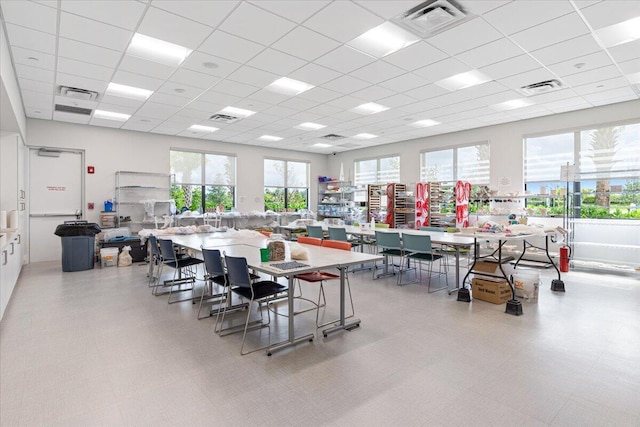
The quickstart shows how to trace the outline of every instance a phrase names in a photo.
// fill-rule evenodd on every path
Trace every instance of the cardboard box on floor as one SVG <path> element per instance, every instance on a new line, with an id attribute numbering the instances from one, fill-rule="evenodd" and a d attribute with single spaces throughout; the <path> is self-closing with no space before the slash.
<path id="1" fill-rule="evenodd" d="M 496 282 L 504 282 L 504 278 L 497 262 L 487 261 L 476 261 L 472 271 L 476 273 L 477 278 L 482 280 Z M 508 263 L 502 264 L 502 268 L 507 276 L 508 278 L 513 272 L 513 267 Z M 490 274 L 498 277 L 485 276 L 482 274 Z"/>
<path id="2" fill-rule="evenodd" d="M 512 295 L 510 287 L 505 280 L 499 282 L 480 279 L 475 277 L 472 281 L 472 295 L 473 299 L 477 299 L 497 304 L 502 304 L 511 299 Z"/>

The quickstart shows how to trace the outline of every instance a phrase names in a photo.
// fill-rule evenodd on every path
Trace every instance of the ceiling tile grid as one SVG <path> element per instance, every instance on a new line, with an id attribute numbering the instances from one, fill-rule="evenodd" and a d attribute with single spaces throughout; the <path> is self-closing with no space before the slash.
<path id="1" fill-rule="evenodd" d="M 374 32 L 396 24 L 401 14 L 422 2 L 410 0 L 286 0 L 215 0 L 118 0 L 66 0 L 47 2 L 0 0 L 0 10 L 27 117 L 263 146 L 257 138 L 265 134 L 284 138 L 268 146 L 322 153 L 343 151 L 625 101 L 639 98 L 640 44 L 637 34 L 613 42 L 600 40 L 599 31 L 640 16 L 640 2 L 629 0 L 583 1 L 553 0 L 459 0 L 469 17 L 460 24 L 400 43 L 393 34 L 374 40 Z M 154 55 L 181 48 L 184 55 L 172 66 L 154 56 L 133 56 L 128 49 L 137 34 L 178 45 L 160 48 Z M 110 120 L 54 110 L 57 103 L 132 115 L 128 120 Z M 240 108 L 254 113 L 231 123 L 214 122 L 208 118 L 227 107 Z M 390 48 L 375 54 L 353 49 L 353 40 L 365 37 Z M 152 92 L 125 97 L 106 91 L 110 82 Z M 70 98 L 59 90 L 63 86 L 98 92 L 97 99 Z M 367 116 L 357 113 L 353 108 L 374 101 L 388 110 Z M 548 80 L 558 82 L 556 89 L 525 93 L 523 86 Z M 325 148 L 313 146 L 323 134 L 337 133 L 347 137 Z M 496 104 L 527 98 L 531 105 L 500 112 Z M 426 128 L 411 127 L 414 121 L 437 118 L 442 124 Z M 326 126 L 316 132 L 296 128 L 301 122 L 313 122 Z M 187 130 L 193 124 L 217 127 L 220 131 L 208 133 Z M 284 77 L 293 80 L 294 88 L 269 85 Z M 350 138 L 358 133 L 372 133 L 378 137 L 364 141 Z M 482 72 L 481 80 L 468 79 Z"/>

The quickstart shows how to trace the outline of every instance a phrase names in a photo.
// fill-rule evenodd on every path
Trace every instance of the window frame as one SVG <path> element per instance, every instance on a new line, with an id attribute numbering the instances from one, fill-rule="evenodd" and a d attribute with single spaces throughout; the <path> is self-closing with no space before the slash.
<path id="1" fill-rule="evenodd" d="M 485 145 L 488 147 L 489 153 L 487 168 L 488 173 L 486 182 L 474 182 L 468 181 L 474 186 L 490 185 L 491 158 L 490 154 L 491 150 L 491 144 L 489 140 L 485 140 L 483 141 L 478 141 L 460 145 L 440 147 L 438 148 L 421 150 L 419 154 L 420 162 L 419 168 L 420 180 L 422 182 L 440 182 L 453 184 L 461 179 L 458 172 L 459 164 L 458 149 L 480 146 Z M 425 155 L 428 153 L 443 151 L 447 151 L 451 149 L 453 153 L 452 162 L 452 173 L 453 171 L 452 181 L 434 181 L 427 178 L 423 174 Z"/>
<path id="2" fill-rule="evenodd" d="M 283 211 L 288 211 L 293 208 L 289 207 L 290 202 L 289 197 L 290 191 L 302 191 L 305 195 L 305 205 L 303 208 L 294 208 L 296 209 L 309 209 L 309 203 L 311 179 L 310 180 L 311 162 L 304 160 L 287 159 L 271 157 L 264 157 L 263 162 L 263 199 L 266 194 L 268 189 L 282 189 L 283 193 L 284 204 Z M 265 164 L 267 161 L 282 162 L 284 163 L 284 186 L 267 186 L 265 183 L 266 166 Z M 305 178 L 306 182 L 306 187 L 292 186 L 288 186 L 289 163 L 297 163 L 304 164 L 306 168 Z M 269 210 L 264 200 L 264 211 Z"/>

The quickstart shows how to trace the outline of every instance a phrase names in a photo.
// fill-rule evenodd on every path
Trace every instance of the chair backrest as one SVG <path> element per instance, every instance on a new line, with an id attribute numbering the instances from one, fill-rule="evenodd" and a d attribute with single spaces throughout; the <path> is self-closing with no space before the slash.
<path id="1" fill-rule="evenodd" d="M 149 240 L 149 244 L 152 256 L 156 256 L 154 257 L 159 258 L 161 257 L 160 250 L 158 244 L 158 239 L 152 234 L 150 234 L 148 238 Z"/>
<path id="2" fill-rule="evenodd" d="M 303 244 L 307 244 L 311 245 L 320 246 L 322 245 L 322 239 L 314 237 L 300 236 L 299 236 L 297 240 L 298 243 Z"/>
<path id="3" fill-rule="evenodd" d="M 210 225 L 216 228 L 220 228 L 221 224 L 222 216 L 216 213 L 205 213 L 203 217 L 203 221 L 205 225 Z"/>
<path id="4" fill-rule="evenodd" d="M 173 244 L 172 240 L 168 239 L 158 239 L 161 254 L 163 262 L 171 262 L 176 261 L 176 256 L 173 248 Z"/>
<path id="5" fill-rule="evenodd" d="M 344 241 L 348 241 L 348 239 L 345 228 L 339 227 L 329 227 L 328 229 L 329 239 L 331 240 Z"/>
<path id="6" fill-rule="evenodd" d="M 202 252 L 206 271 L 210 277 L 220 276 L 224 276 L 224 267 L 220 251 L 216 249 L 208 249 L 202 248 Z"/>
<path id="7" fill-rule="evenodd" d="M 323 239 L 324 237 L 322 226 L 319 226 L 307 225 L 307 233 L 308 237 L 313 237 Z"/>
<path id="8" fill-rule="evenodd" d="M 389 224 L 383 223 L 375 223 L 375 228 L 386 229 L 390 228 Z"/>
<path id="9" fill-rule="evenodd" d="M 421 226 L 420 229 L 422 231 L 429 231 L 440 232 L 444 232 L 446 231 L 445 228 L 441 227 L 431 226 Z"/>
<path id="10" fill-rule="evenodd" d="M 258 232 L 263 235 L 267 237 L 270 237 L 272 233 L 268 231 L 264 230 L 259 230 Z"/>
<path id="11" fill-rule="evenodd" d="M 242 257 L 225 256 L 224 260 L 226 265 L 229 283 L 231 286 L 235 286 L 247 288 L 251 288 L 251 281 L 246 258 Z"/>
<path id="12" fill-rule="evenodd" d="M 332 248 L 350 251 L 352 246 L 350 242 L 339 241 L 333 240 L 323 240 L 322 242 L 322 246 Z"/>
<path id="13" fill-rule="evenodd" d="M 384 249 L 396 249 L 401 250 L 402 246 L 399 232 L 393 232 L 379 231 L 375 230 L 376 240 L 376 245 Z"/>
<path id="14" fill-rule="evenodd" d="M 403 249 L 408 252 L 419 253 L 432 253 L 431 237 L 427 235 L 417 235 L 406 233 L 402 234 Z"/>

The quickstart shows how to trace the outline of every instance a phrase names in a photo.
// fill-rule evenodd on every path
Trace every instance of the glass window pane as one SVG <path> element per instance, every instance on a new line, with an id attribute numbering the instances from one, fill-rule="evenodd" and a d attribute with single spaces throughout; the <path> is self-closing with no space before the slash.
<path id="1" fill-rule="evenodd" d="M 265 210 L 277 211 L 283 211 L 285 207 L 284 192 L 284 188 L 268 188 L 266 187 L 264 191 L 264 198 Z"/>
<path id="2" fill-rule="evenodd" d="M 193 152 L 171 151 L 170 154 L 170 173 L 175 175 L 175 182 L 181 184 L 191 184 L 202 185 L 202 154 Z"/>
<path id="3" fill-rule="evenodd" d="M 630 124 L 630 125 L 607 127 L 583 131 L 580 135 L 580 150 L 579 159 L 581 179 L 633 178 L 638 176 L 640 171 L 640 124 Z"/>
<path id="4" fill-rule="evenodd" d="M 268 159 L 264 159 L 264 187 L 285 187 L 285 161 Z"/>
<path id="5" fill-rule="evenodd" d="M 297 189 L 287 189 L 287 209 L 295 210 L 306 209 L 308 206 L 308 190 L 296 188 Z"/>
<path id="6" fill-rule="evenodd" d="M 235 185 L 235 178 L 236 174 L 235 171 L 236 157 L 210 154 L 205 154 L 205 185 Z"/>
<path id="7" fill-rule="evenodd" d="M 467 181 L 475 185 L 484 185 L 489 184 L 490 180 L 489 169 L 489 144 L 480 144 L 475 146 L 461 147 L 457 149 L 457 180 Z"/>
<path id="8" fill-rule="evenodd" d="M 177 212 L 192 211 L 200 212 L 202 205 L 202 187 L 197 185 L 187 185 L 184 184 L 180 185 L 172 185 L 171 190 L 171 198 L 175 200 Z"/>
<path id="9" fill-rule="evenodd" d="M 379 169 L 377 182 L 382 183 L 399 182 L 400 178 L 400 156 L 393 156 L 395 157 L 381 158 L 379 160 Z"/>
<path id="10" fill-rule="evenodd" d="M 423 153 L 421 169 L 421 181 L 440 182 L 454 182 L 453 163 L 453 149 L 448 149 L 446 150 L 433 151 Z"/>
<path id="11" fill-rule="evenodd" d="M 555 181 L 560 178 L 561 167 L 570 164 L 574 164 L 574 133 L 567 133 L 563 134 L 553 135 L 525 139 L 525 182 L 534 182 Z"/>
<path id="12" fill-rule="evenodd" d="M 369 160 L 363 160 L 354 162 L 355 176 L 355 185 L 369 184 L 373 184 L 377 183 L 377 159 L 371 159 Z"/>
<path id="13" fill-rule="evenodd" d="M 286 187 L 308 187 L 308 163 L 300 162 L 296 162 L 289 161 L 287 164 L 288 171 L 287 172 L 287 180 Z"/>

